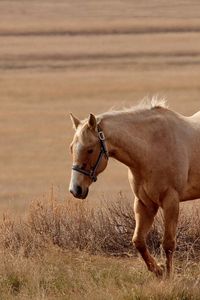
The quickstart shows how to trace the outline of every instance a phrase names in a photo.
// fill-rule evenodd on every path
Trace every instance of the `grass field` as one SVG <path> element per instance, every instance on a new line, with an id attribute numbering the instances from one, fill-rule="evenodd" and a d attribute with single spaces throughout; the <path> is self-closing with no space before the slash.
<path id="1" fill-rule="evenodd" d="M 98 256 L 91 256 L 86 253 L 77 251 L 71 252 L 63 252 L 56 249 L 48 250 L 45 256 L 35 259 L 27 260 L 23 258 L 19 257 L 15 259 L 6 256 L 0 270 L 0 274 L 4 277 L 4 281 L 0 281 L 0 289 L 3 299 L 34 299 L 71 299 L 75 300 L 90 299 L 104 300 L 111 299 L 119 299 L 132 300 L 139 299 L 143 300 L 152 299 L 166 300 L 171 299 L 199 299 L 199 268 L 198 264 L 182 265 L 182 273 L 177 275 L 173 280 L 163 281 L 159 281 L 156 279 L 142 267 L 138 268 L 141 263 L 140 259 L 135 259 L 130 266 L 130 259 L 120 259 Z"/>
<path id="2" fill-rule="evenodd" d="M 73 135 L 69 111 L 84 119 L 90 112 L 97 113 L 116 107 L 132 106 L 145 96 L 156 94 L 167 97 L 170 107 L 188 116 L 200 109 L 200 5 L 198 1 L 157 1 L 128 1 L 95 1 L 56 1 L 51 0 L 37 1 L 19 0 L 21 1 L 0 1 L 0 133 L 1 137 L 0 158 L 0 207 L 2 212 L 12 211 L 15 215 L 24 216 L 32 199 L 41 198 L 54 186 L 54 193 L 61 199 L 72 199 L 68 192 L 68 186 L 70 177 L 71 157 L 68 148 Z M 91 189 L 86 205 L 97 205 L 104 199 L 112 201 L 121 193 L 132 199 L 127 179 L 127 168 L 114 161 L 110 161 L 107 169 Z M 83 288 L 91 294 L 77 294 L 77 299 L 92 298 L 92 292 L 86 286 L 91 284 L 97 292 L 95 299 L 140 299 L 143 282 L 148 281 L 153 290 L 156 283 L 144 271 L 136 259 L 133 263 L 134 272 L 143 279 L 137 281 L 139 292 L 132 291 L 132 281 L 128 283 L 129 287 L 124 283 L 127 279 L 116 276 L 114 287 L 107 278 L 103 285 L 88 281 Z M 120 269 L 129 264 L 129 260 L 118 261 L 112 258 L 110 262 Z M 78 253 L 77 259 L 83 262 L 94 259 Z M 44 299 L 58 296 L 58 294 L 44 293 Z M 67 289 L 65 281 L 63 299 L 67 299 Z M 115 293 L 117 281 L 122 294 Z M 195 270 L 195 277 L 199 278 L 199 265 Z M 42 300 L 42 292 L 32 296 Z M 73 258 L 71 264 L 76 260 L 76 254 L 70 253 Z M 75 274 L 69 270 L 70 278 L 74 279 Z M 34 257 L 34 262 L 28 260 L 27 265 L 37 263 Z M 69 254 L 62 253 L 64 262 Z M 180 280 L 192 281 L 192 276 Z M 102 258 L 102 265 L 106 264 L 106 258 Z M 176 297 L 169 297 L 165 299 L 183 299 Z M 191 299 L 187 292 L 184 299 Z M 164 299 L 162 294 L 155 299 Z M 48 263 L 44 260 L 44 271 Z M 94 261 L 93 267 L 99 273 Z M 56 268 L 61 268 L 58 260 Z M 3 267 L 0 275 L 5 274 Z M 24 297 L 20 292 L 19 300 Z M 148 299 L 144 291 L 144 299 Z M 97 261 L 101 259 L 98 257 L 93 260 Z M 109 267 L 105 273 L 110 272 Z M 62 272 L 66 272 L 64 266 Z M 27 291 L 23 294 L 27 297 Z"/>

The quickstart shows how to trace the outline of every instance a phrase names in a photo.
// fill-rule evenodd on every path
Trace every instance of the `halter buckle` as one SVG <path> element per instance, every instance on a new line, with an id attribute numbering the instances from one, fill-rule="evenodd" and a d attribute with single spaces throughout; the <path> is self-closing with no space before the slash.
<path id="1" fill-rule="evenodd" d="M 105 136 L 103 132 L 104 131 L 99 131 L 98 134 L 100 140 L 103 141 L 105 140 Z"/>

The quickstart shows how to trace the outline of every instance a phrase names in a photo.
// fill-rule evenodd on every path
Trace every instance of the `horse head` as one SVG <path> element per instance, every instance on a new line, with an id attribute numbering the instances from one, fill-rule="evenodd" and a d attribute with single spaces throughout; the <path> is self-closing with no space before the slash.
<path id="1" fill-rule="evenodd" d="M 101 129 L 96 118 L 92 113 L 87 120 L 81 121 L 77 118 L 71 114 L 70 115 L 75 130 L 75 134 L 72 142 L 70 148 L 73 158 L 72 172 L 69 190 L 76 198 L 84 199 L 87 197 L 90 185 L 97 180 L 98 174 L 102 172 L 106 168 L 108 160 L 108 153 L 106 147 L 104 134 Z"/>

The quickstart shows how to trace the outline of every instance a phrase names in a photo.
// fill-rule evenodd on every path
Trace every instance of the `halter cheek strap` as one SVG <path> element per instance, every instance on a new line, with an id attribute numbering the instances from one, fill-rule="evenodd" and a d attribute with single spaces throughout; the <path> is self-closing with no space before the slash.
<path id="1" fill-rule="evenodd" d="M 103 156 L 105 156 L 108 161 L 108 159 L 109 157 L 105 142 L 105 137 L 103 132 L 100 128 L 99 125 L 97 128 L 98 132 L 98 136 L 100 144 L 100 152 L 96 162 L 94 166 L 89 171 L 85 170 L 81 167 L 77 165 L 73 165 L 72 168 L 74 170 L 85 175 L 86 176 L 90 177 L 90 179 L 94 182 L 98 181 L 97 180 L 97 175 L 96 175 L 98 167 Z"/>

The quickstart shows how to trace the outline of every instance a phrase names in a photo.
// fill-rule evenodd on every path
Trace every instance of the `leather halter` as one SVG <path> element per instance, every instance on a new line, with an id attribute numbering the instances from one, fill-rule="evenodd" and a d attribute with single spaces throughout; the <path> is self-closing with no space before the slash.
<path id="1" fill-rule="evenodd" d="M 108 161 L 108 159 L 109 157 L 105 142 L 105 137 L 103 132 L 100 128 L 99 125 L 97 128 L 98 132 L 98 136 L 100 144 L 100 152 L 96 162 L 94 166 L 88 171 L 77 165 L 73 165 L 72 168 L 72 170 L 74 170 L 85 175 L 86 176 L 90 177 L 90 179 L 94 182 L 98 181 L 97 180 L 97 176 L 96 173 L 101 160 L 104 155 Z"/>

